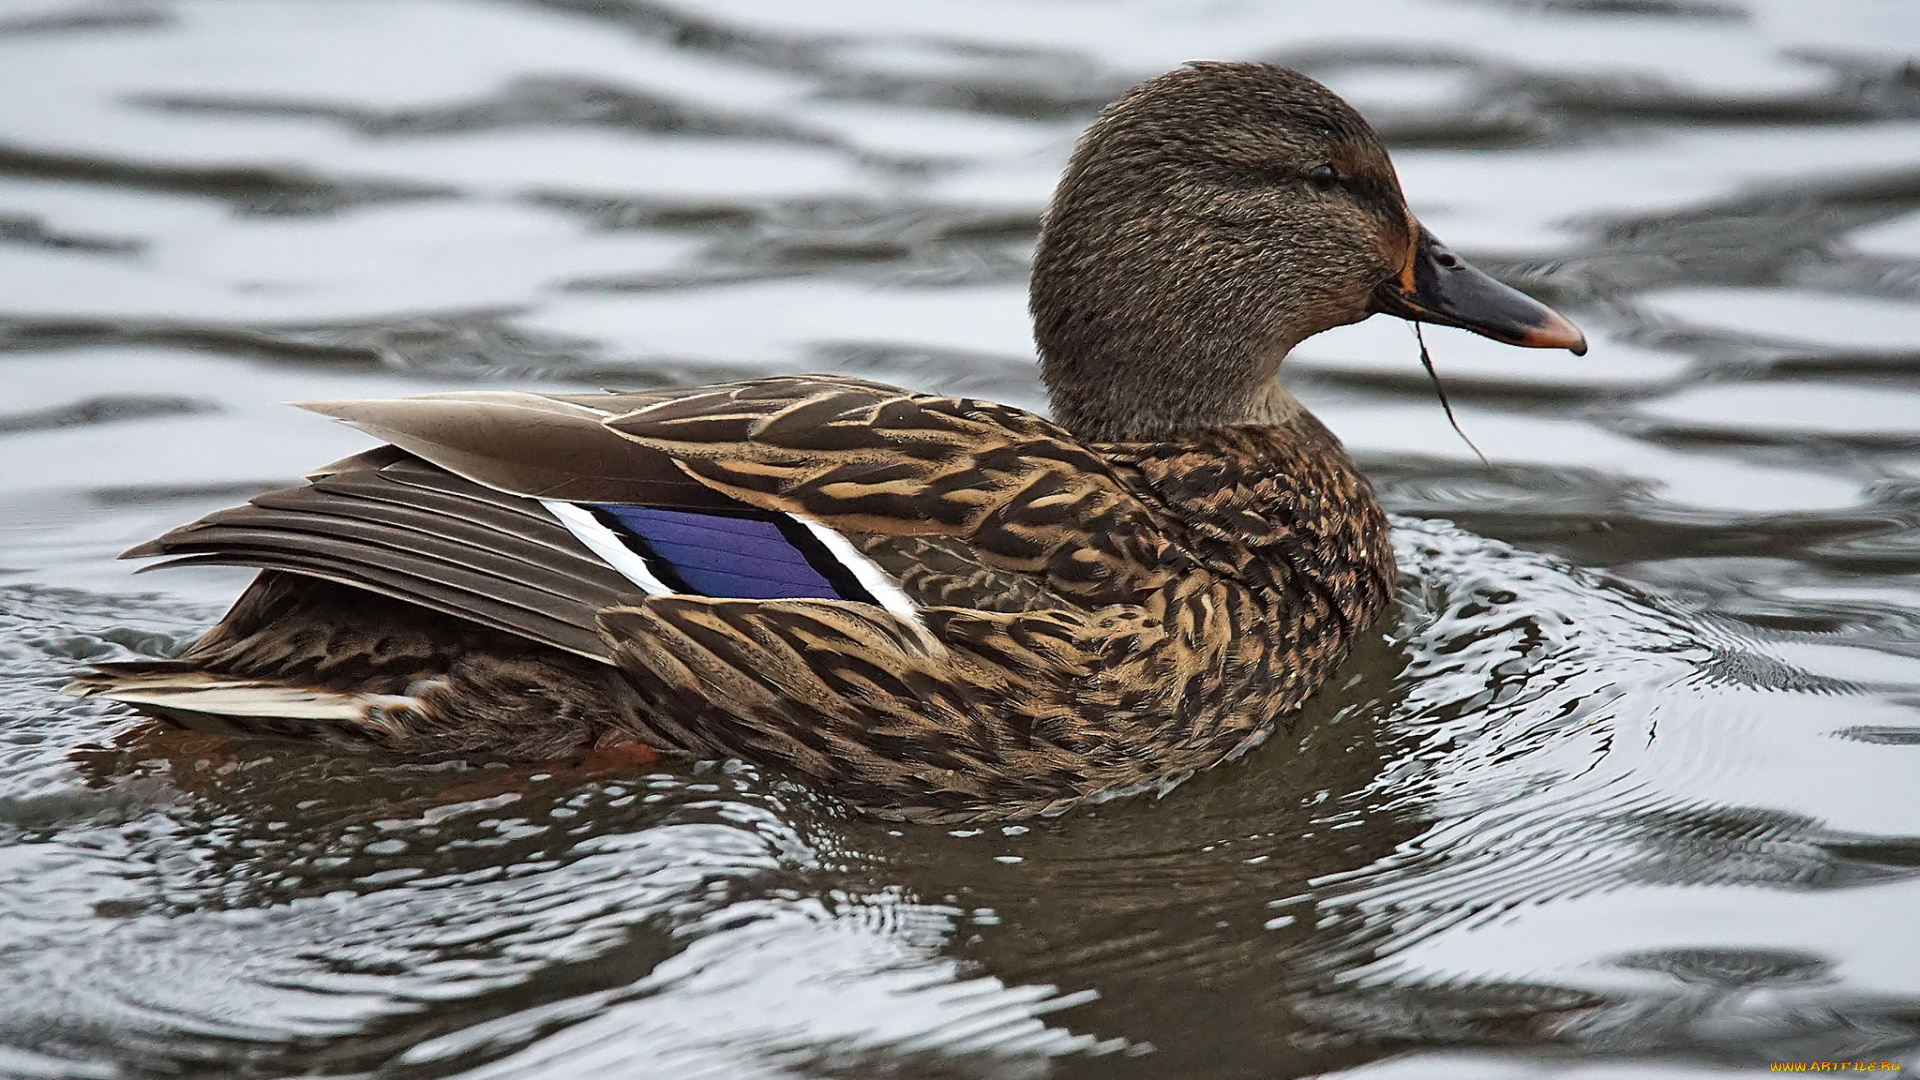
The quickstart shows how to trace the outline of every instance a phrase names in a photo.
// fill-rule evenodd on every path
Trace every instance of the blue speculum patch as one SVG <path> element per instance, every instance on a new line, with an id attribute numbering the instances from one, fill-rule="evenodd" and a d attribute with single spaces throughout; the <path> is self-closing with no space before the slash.
<path id="1" fill-rule="evenodd" d="M 784 515 L 732 516 L 631 505 L 610 504 L 590 507 L 627 542 L 670 589 L 709 596 L 748 599 L 843 599 L 873 602 L 868 594 L 810 532 Z"/>

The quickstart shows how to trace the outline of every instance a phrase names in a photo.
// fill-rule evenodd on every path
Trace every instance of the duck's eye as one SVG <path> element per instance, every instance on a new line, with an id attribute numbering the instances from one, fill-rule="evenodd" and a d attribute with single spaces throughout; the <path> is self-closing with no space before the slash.
<path id="1" fill-rule="evenodd" d="M 1338 185 L 1342 178 L 1336 169 L 1331 164 L 1322 164 L 1313 168 L 1306 173 L 1306 178 L 1313 187 L 1322 191 L 1329 190 Z"/>

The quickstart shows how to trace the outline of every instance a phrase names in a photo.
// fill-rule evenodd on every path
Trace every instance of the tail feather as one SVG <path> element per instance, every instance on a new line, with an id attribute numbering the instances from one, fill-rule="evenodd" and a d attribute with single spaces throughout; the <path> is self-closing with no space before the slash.
<path id="1" fill-rule="evenodd" d="M 396 744 L 409 735 L 408 717 L 418 715 L 419 703 L 413 696 L 327 690 L 272 681 L 224 676 L 170 660 L 100 665 L 64 686 L 63 693 L 129 704 L 190 728 L 223 732 L 270 733 L 357 743 Z"/>
<path id="2" fill-rule="evenodd" d="M 609 731 L 638 732 L 650 729 L 623 679 L 611 665 L 422 607 L 308 575 L 264 570 L 222 621 L 177 658 L 99 663 L 67 686 L 68 694 L 123 703 L 187 729 L 233 735 L 273 735 L 312 739 L 350 747 L 438 755 L 484 755 L 517 760 L 550 760 L 584 752 Z"/>

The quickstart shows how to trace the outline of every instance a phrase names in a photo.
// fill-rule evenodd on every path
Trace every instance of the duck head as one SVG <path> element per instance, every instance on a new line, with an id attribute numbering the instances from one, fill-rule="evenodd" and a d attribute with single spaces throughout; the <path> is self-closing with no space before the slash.
<path id="1" fill-rule="evenodd" d="M 1196 63 L 1144 82 L 1108 108 L 1080 140 L 1043 221 L 1029 295 L 1044 377 L 1058 421 L 1086 439 L 1159 439 L 1204 426 L 1271 422 L 1294 407 L 1274 378 L 1282 360 L 1297 343 L 1314 334 L 1379 313 L 1464 328 L 1514 345 L 1586 350 L 1582 334 L 1562 316 L 1455 257 L 1412 217 L 1385 149 L 1363 117 L 1325 87 L 1296 72 L 1259 63 Z"/>

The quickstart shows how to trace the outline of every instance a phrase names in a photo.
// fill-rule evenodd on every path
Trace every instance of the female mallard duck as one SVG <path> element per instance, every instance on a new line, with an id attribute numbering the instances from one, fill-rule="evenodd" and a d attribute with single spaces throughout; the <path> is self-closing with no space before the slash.
<path id="1" fill-rule="evenodd" d="M 940 823 L 1056 812 L 1084 798 L 1168 783 L 1247 749 L 1321 684 L 1388 604 L 1395 572 L 1383 510 L 1338 441 L 1277 383 L 1281 359 L 1305 337 L 1379 312 L 1466 328 L 1514 345 L 1585 350 L 1580 332 L 1553 312 L 1457 259 L 1412 218 L 1378 137 L 1346 103 L 1302 74 L 1257 64 L 1200 63 L 1151 79 L 1108 108 L 1079 143 L 1044 221 L 1032 274 L 1031 307 L 1053 421 L 1012 407 L 831 376 L 776 377 L 702 388 L 602 394 L 468 393 L 308 405 L 388 442 L 322 469 L 297 486 L 212 515 L 127 553 L 263 569 L 225 618 L 176 660 L 99 665 L 74 687 L 182 722 L 313 736 L 407 752 L 544 759 L 602 751 L 752 760 L 790 771 L 874 814 Z"/>

